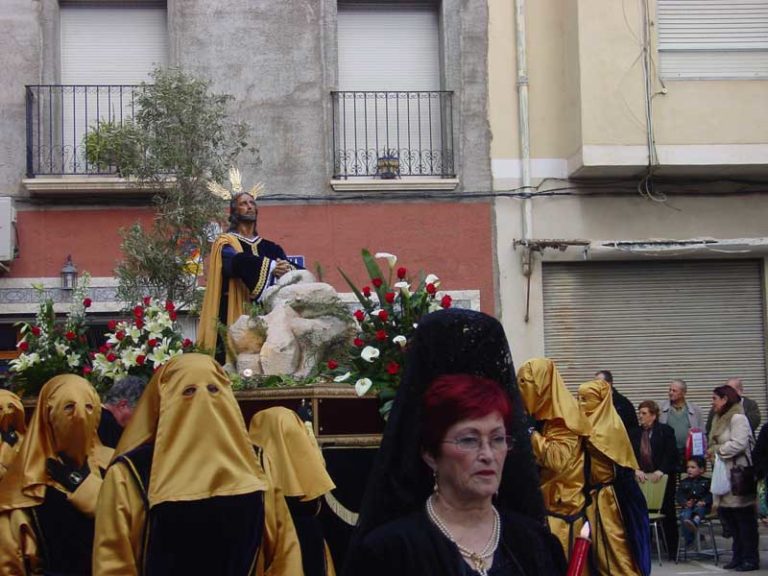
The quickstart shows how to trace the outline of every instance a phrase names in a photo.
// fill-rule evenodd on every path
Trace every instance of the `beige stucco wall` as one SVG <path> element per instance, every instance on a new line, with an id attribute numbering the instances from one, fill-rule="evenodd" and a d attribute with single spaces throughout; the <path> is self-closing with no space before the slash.
<path id="1" fill-rule="evenodd" d="M 569 159 L 584 146 L 646 146 L 646 130 L 642 51 L 643 23 L 641 2 L 594 0 L 527 0 L 526 8 L 531 154 L 533 159 Z M 657 145 L 768 144 L 768 115 L 764 112 L 768 98 L 768 80 L 666 81 L 664 90 L 656 77 L 653 84 L 653 118 Z M 489 47 L 490 119 L 493 136 L 491 152 L 494 161 L 519 158 L 517 108 L 514 1 L 510 0 L 489 0 Z M 652 43 L 654 63 L 659 64 L 654 38 Z M 507 179 L 496 188 L 515 184 Z M 651 1 L 650 13 L 655 16 L 655 2 Z"/>
<path id="2" fill-rule="evenodd" d="M 673 197 L 665 203 L 658 203 L 635 196 L 607 197 L 574 196 L 535 199 L 533 209 L 535 238 L 573 240 L 634 240 L 667 239 L 683 240 L 706 237 L 721 240 L 747 239 L 744 246 L 768 237 L 768 196 L 707 196 Z M 584 251 L 580 248 L 570 248 L 565 252 L 549 249 L 534 255 L 534 265 L 531 280 L 529 322 L 525 323 L 526 281 L 521 268 L 522 249 L 513 249 L 513 242 L 520 237 L 520 211 L 522 203 L 518 200 L 501 199 L 496 202 L 497 244 L 500 289 L 499 294 L 501 317 L 517 361 L 544 353 L 542 286 L 541 281 L 541 259 L 584 261 Z M 683 258 L 700 257 L 718 258 L 729 257 L 722 252 L 691 252 L 682 250 L 665 257 Z M 626 259 L 659 258 L 659 256 L 634 256 L 593 250 L 588 257 Z M 765 257 L 767 248 L 755 246 L 732 257 Z"/>

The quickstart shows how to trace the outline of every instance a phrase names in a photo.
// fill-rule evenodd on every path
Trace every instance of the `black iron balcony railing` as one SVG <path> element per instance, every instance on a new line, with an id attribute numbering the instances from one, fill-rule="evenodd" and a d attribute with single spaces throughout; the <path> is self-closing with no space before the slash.
<path id="1" fill-rule="evenodd" d="M 332 91 L 334 178 L 364 177 L 395 178 L 402 176 L 420 176 L 449 178 L 455 176 L 454 153 L 452 91 Z"/>
<path id="2" fill-rule="evenodd" d="M 120 124 L 133 118 L 136 109 L 135 96 L 140 87 L 133 85 L 26 85 L 27 176 L 57 175 L 115 174 L 116 167 L 97 155 L 93 148 L 98 145 L 98 138 L 88 137 L 106 123 Z"/>

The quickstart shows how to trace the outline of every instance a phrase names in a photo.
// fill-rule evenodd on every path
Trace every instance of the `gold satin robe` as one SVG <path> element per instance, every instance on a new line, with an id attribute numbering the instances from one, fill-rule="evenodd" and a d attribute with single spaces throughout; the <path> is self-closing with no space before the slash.
<path id="1" fill-rule="evenodd" d="M 592 502 L 587 509 L 587 515 L 592 531 L 592 545 L 598 568 L 598 574 L 602 576 L 642 576 L 635 563 L 627 539 L 621 513 L 613 485 L 607 485 L 591 492 Z M 614 462 L 588 444 L 591 461 L 590 484 L 603 483 L 612 483 L 615 477 Z"/>
<path id="2" fill-rule="evenodd" d="M 541 434 L 534 433 L 531 438 L 534 454 L 540 467 L 541 490 L 548 513 L 547 519 L 551 531 L 559 540 L 568 559 L 574 537 L 579 534 L 584 522 L 583 516 L 570 523 L 556 516 L 573 516 L 582 511 L 585 505 L 585 497 L 583 493 L 584 479 L 584 443 L 583 438 L 570 431 L 560 419 L 546 422 Z"/>

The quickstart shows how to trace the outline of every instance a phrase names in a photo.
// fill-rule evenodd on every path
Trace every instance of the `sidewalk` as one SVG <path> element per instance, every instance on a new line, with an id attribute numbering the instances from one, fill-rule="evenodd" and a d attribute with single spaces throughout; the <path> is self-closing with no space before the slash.
<path id="1" fill-rule="evenodd" d="M 689 575 L 687 576 L 714 574 L 741 574 L 730 570 L 725 570 L 721 567 L 730 561 L 731 540 L 722 538 L 722 529 L 718 524 L 715 528 L 717 547 L 721 555 L 718 566 L 714 566 L 714 560 L 710 558 L 697 559 L 690 556 L 688 561 L 676 564 L 663 558 L 663 565 L 659 567 L 655 549 L 652 555 L 652 574 L 656 576 L 679 575 Z M 759 525 L 760 545 L 760 570 L 744 574 L 764 575 L 768 576 L 768 527 L 762 521 Z"/>

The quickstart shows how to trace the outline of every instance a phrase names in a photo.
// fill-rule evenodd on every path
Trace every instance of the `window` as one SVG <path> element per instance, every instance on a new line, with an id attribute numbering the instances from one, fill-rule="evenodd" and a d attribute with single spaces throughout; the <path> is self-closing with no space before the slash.
<path id="1" fill-rule="evenodd" d="M 683 0 L 657 0 L 658 45 L 661 77 L 665 79 L 737 79 L 768 78 L 768 0 Z"/>
<path id="2" fill-rule="evenodd" d="M 452 93 L 441 90 L 439 15 L 435 3 L 370 3 L 340 2 L 338 6 L 338 92 L 334 93 L 334 155 L 336 177 L 371 176 L 387 177 L 382 172 L 382 166 L 389 171 L 389 176 L 453 176 L 452 125 Z"/>

